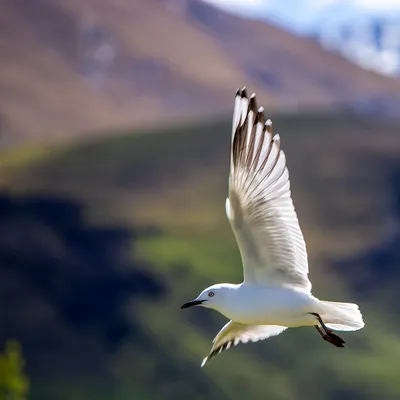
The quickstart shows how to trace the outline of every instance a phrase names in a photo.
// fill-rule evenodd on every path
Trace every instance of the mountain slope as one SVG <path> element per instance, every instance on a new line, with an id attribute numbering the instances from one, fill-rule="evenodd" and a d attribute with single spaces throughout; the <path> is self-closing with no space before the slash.
<path id="1" fill-rule="evenodd" d="M 180 119 L 209 118 L 231 110 L 232 94 L 238 86 L 244 85 L 257 92 L 260 99 L 270 108 L 323 107 L 349 100 L 369 97 L 379 94 L 393 95 L 400 92 L 400 82 L 358 69 L 339 56 L 327 53 L 310 40 L 296 37 L 264 23 L 251 21 L 232 16 L 195 0 L 136 0 L 132 1 L 90 0 L 33 0 L 28 2 L 21 0 L 0 0 L 2 12 L 0 16 L 0 127 L 3 145 L 26 140 L 77 137 L 114 128 L 162 125 Z"/>
<path id="2" fill-rule="evenodd" d="M 381 76 L 353 65 L 341 56 L 325 51 L 311 39 L 295 36 L 281 29 L 259 21 L 251 21 L 220 12 L 216 13 L 209 5 L 198 2 L 194 2 L 191 8 L 192 17 L 206 26 L 245 71 L 257 79 L 258 86 L 271 92 L 284 102 L 286 98 L 293 99 L 300 105 L 315 106 L 331 105 L 339 102 L 360 99 L 382 93 L 389 95 L 400 95 L 400 81 Z"/>
<path id="3" fill-rule="evenodd" d="M 400 346 L 396 333 L 399 322 L 389 285 L 369 286 L 367 292 L 352 292 L 346 283 L 353 273 L 351 265 L 338 271 L 329 267 L 330 261 L 342 259 L 381 240 L 382 223 L 388 216 L 386 205 L 391 203 L 392 187 L 385 184 L 385 178 L 398 163 L 399 145 L 397 126 L 339 115 L 305 115 L 292 117 L 272 117 L 281 135 L 291 176 L 294 201 L 306 240 L 315 295 L 333 300 L 356 301 L 363 311 L 367 325 L 361 332 L 344 334 L 348 346 L 343 352 L 323 342 L 313 329 L 299 328 L 267 341 L 230 350 L 217 358 L 204 369 L 198 365 L 225 319 L 209 310 L 180 310 L 180 305 L 213 282 L 239 282 L 242 277 L 240 256 L 224 211 L 227 181 L 230 128 L 228 123 L 206 124 L 150 134 L 109 134 L 110 138 L 47 150 L 27 148 L 12 152 L 2 152 L 0 159 L 0 177 L 2 184 L 0 195 L 0 302 L 7 305 L 0 331 L 0 341 L 13 336 L 22 342 L 32 383 L 32 400 L 141 399 L 221 399 L 266 398 L 275 399 L 344 398 L 396 398 L 400 395 L 396 368 Z M 379 269 L 363 269 L 366 275 L 380 274 Z"/>

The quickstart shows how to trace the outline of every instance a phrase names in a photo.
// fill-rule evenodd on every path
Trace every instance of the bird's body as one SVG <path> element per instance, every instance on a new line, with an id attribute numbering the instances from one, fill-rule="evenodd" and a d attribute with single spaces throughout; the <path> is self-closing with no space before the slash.
<path id="1" fill-rule="evenodd" d="M 339 330 L 348 331 L 360 329 L 365 325 L 357 304 L 322 301 L 311 295 L 311 284 L 308 278 L 308 263 L 305 243 L 291 197 L 289 175 L 284 154 L 280 147 L 280 135 L 273 136 L 272 125 L 269 120 L 265 122 L 263 108 L 257 109 L 255 95 L 248 99 L 246 90 L 237 90 L 233 119 L 229 183 L 229 195 L 226 201 L 226 214 L 234 232 L 242 258 L 244 273 L 244 282 L 238 285 L 232 284 L 217 284 L 206 289 L 194 300 L 183 305 L 182 308 L 199 305 L 214 309 L 231 320 L 223 327 L 214 340 L 210 355 L 203 360 L 203 366 L 209 358 L 241 342 L 256 341 L 280 334 L 284 329 L 302 326 L 315 326 L 323 339 L 339 347 L 344 347 L 344 341 L 331 330 Z"/>
<path id="2" fill-rule="evenodd" d="M 315 318 L 309 312 L 319 313 L 322 309 L 319 300 L 314 297 L 309 293 L 294 289 L 277 287 L 258 287 L 244 283 L 237 285 L 226 284 L 225 289 L 229 287 L 224 304 L 219 307 L 214 308 L 227 318 L 242 324 L 255 325 L 278 325 L 286 327 L 311 326 L 315 325 Z"/>

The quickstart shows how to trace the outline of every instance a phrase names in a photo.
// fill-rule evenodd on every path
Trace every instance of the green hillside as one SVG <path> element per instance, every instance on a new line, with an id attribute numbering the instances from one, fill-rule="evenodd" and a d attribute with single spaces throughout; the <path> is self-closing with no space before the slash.
<path id="1" fill-rule="evenodd" d="M 364 290 L 354 291 L 351 283 L 357 278 L 351 268 L 338 272 L 332 265 L 382 242 L 382 232 L 396 188 L 391 186 L 390 175 L 399 162 L 399 126 L 342 115 L 277 116 L 273 119 L 276 131 L 280 133 L 292 180 L 292 192 L 308 247 L 311 274 L 315 295 L 326 299 L 359 302 L 365 316 L 366 328 L 359 332 L 342 334 L 348 345 L 346 349 L 338 349 L 322 341 L 314 329 L 300 328 L 263 342 L 238 347 L 217 357 L 201 370 L 200 363 L 209 350 L 213 338 L 225 321 L 222 316 L 205 309 L 180 310 L 180 305 L 192 298 L 205 287 L 216 282 L 240 282 L 242 277 L 240 257 L 224 211 L 227 183 L 230 124 L 226 122 L 190 125 L 158 133 L 127 133 L 96 141 L 52 148 L 28 148 L 4 152 L 0 161 L 0 213 L 2 224 L 0 231 L 0 303 L 8 305 L 0 332 L 0 343 L 11 337 L 22 342 L 33 400 L 215 399 L 358 399 L 399 398 L 397 371 L 400 343 L 396 329 L 400 323 L 395 306 L 390 306 L 394 296 L 382 294 L 391 286 L 390 280 L 380 287 L 371 284 Z M 380 272 L 369 268 L 368 274 L 374 276 Z"/>

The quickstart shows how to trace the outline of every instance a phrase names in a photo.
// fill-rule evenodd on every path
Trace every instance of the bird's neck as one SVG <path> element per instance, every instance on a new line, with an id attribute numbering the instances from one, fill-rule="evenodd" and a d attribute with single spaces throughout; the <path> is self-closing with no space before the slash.
<path id="1" fill-rule="evenodd" d="M 217 304 L 212 308 L 228 318 L 230 318 L 230 312 L 232 308 L 232 304 L 236 304 L 240 296 L 241 288 L 241 284 L 225 284 L 224 282 L 223 287 L 224 287 L 223 302 Z"/>

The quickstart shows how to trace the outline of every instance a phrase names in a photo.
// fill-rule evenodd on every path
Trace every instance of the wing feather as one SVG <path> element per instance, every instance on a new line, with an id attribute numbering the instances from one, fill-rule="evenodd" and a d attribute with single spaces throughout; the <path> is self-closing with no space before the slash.
<path id="1" fill-rule="evenodd" d="M 213 345 L 208 356 L 203 359 L 201 366 L 203 367 L 210 359 L 228 349 L 236 346 L 240 343 L 255 342 L 266 339 L 270 337 L 278 335 L 288 328 L 288 327 L 268 325 L 261 325 L 257 326 L 253 325 L 245 325 L 230 320 L 220 331 L 213 341 Z"/>
<path id="2" fill-rule="evenodd" d="M 235 101 L 231 147 L 229 187 L 229 196 L 226 203 L 226 213 L 235 235 L 241 254 L 244 267 L 244 277 L 246 282 L 252 284 L 265 284 L 296 287 L 300 289 L 309 291 L 312 287 L 308 277 L 308 265 L 306 247 L 291 197 L 289 174 L 286 164 L 286 158 L 282 149 L 279 135 L 274 135 L 271 120 L 265 122 L 263 107 L 257 109 L 255 94 L 248 99 L 247 92 L 243 90 L 238 90 Z"/>

